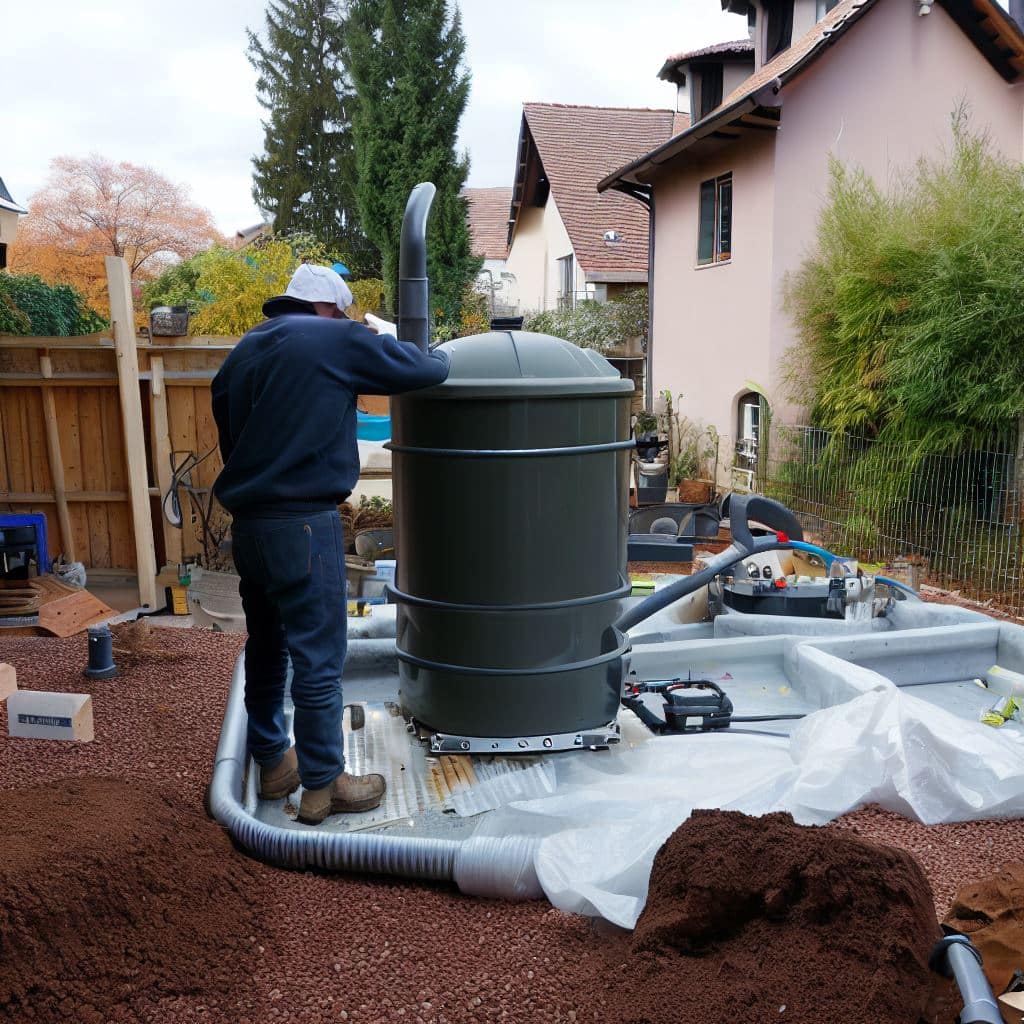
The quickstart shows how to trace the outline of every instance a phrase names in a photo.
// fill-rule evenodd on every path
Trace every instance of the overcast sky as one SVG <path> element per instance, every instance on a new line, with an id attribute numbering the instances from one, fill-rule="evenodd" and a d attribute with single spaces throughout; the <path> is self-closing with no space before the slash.
<path id="1" fill-rule="evenodd" d="M 211 209 L 221 230 L 229 234 L 260 219 L 251 198 L 250 157 L 262 147 L 261 109 L 255 96 L 255 74 L 245 58 L 246 27 L 262 28 L 265 0 L 138 0 L 126 6 L 122 0 L 54 0 L 42 6 L 23 0 L 4 0 L 0 52 L 4 86 L 0 174 L 17 202 L 26 203 L 46 177 L 49 160 L 58 155 L 82 156 L 94 151 L 110 158 L 147 164 L 191 189 L 193 200 Z M 666 107 L 674 104 L 673 88 L 655 77 L 665 55 L 746 35 L 745 19 L 722 14 L 717 0 L 461 0 L 473 88 L 460 139 L 471 155 L 471 186 L 511 185 L 522 101 Z"/>

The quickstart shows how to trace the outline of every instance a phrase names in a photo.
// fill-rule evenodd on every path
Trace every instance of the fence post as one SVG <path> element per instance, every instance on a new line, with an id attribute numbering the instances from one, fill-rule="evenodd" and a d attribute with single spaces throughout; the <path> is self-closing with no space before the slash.
<path id="1" fill-rule="evenodd" d="M 136 555 L 139 596 L 142 604 L 156 608 L 156 559 L 149 491 L 139 377 L 138 358 L 130 276 L 127 264 L 122 257 L 106 256 L 105 261 L 115 347 L 121 413 Z"/>

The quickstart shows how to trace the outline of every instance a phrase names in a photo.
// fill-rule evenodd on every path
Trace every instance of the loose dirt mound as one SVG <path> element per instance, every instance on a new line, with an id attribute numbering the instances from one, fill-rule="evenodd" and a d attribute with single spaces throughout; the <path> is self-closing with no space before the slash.
<path id="1" fill-rule="evenodd" d="M 103 779 L 74 779 L 30 789 L 0 793 L 0 819 L 5 833 L 0 861 L 0 1020 L 74 1021 L 83 1024 L 102 1024 L 130 1008 L 138 1014 L 165 996 L 207 994 L 221 999 L 251 975 L 250 959 L 259 925 L 248 892 L 256 881 L 247 863 L 235 855 L 219 830 L 165 791 Z"/>
<path id="2" fill-rule="evenodd" d="M 626 1022 L 712 1024 L 739 1021 L 796 1021 L 802 1024 L 914 1024 L 925 1015 L 934 984 L 926 962 L 939 933 L 929 884 L 915 860 L 904 852 L 829 831 L 797 826 L 786 813 L 753 818 L 734 812 L 698 811 L 671 836 L 655 859 L 647 906 L 635 930 L 625 984 L 618 983 L 614 1007 Z"/>
<path id="3" fill-rule="evenodd" d="M 1005 864 L 999 871 L 964 887 L 957 895 L 946 922 L 969 936 L 982 953 L 985 972 L 995 992 L 1003 992 L 1016 969 L 1024 967 L 1024 863 Z"/>

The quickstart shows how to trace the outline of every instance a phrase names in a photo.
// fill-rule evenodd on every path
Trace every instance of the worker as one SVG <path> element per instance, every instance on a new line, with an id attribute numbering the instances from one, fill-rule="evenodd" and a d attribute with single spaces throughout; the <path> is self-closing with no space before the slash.
<path id="1" fill-rule="evenodd" d="M 378 774 L 357 776 L 345 771 L 342 729 L 343 704 L 341 680 L 347 643 L 345 544 L 337 506 L 348 498 L 359 476 L 356 401 L 360 394 L 394 394 L 438 384 L 447 378 L 450 364 L 442 351 L 428 353 L 346 318 L 353 294 L 332 268 L 303 263 L 295 272 L 284 295 L 271 298 L 262 307 L 267 319 L 248 332 L 229 355 L 212 383 L 212 402 L 224 467 L 213 488 L 218 501 L 233 515 L 232 548 L 248 632 L 245 660 L 249 752 L 260 768 L 260 798 L 282 799 L 303 785 L 298 816 L 303 823 L 318 824 L 331 814 L 370 810 L 382 802 L 386 781 Z M 295 746 L 290 745 L 283 708 L 289 654 L 291 659 Z"/>

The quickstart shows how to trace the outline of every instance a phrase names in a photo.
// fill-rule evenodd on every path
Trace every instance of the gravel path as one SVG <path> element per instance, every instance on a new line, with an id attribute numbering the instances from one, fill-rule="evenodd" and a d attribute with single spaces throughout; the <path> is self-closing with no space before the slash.
<path id="1" fill-rule="evenodd" d="M 252 898 L 263 914 L 263 933 L 256 937 L 249 993 L 241 1000 L 199 1002 L 186 998 L 162 1001 L 144 1016 L 123 1019 L 171 1023 L 198 1020 L 219 1024 L 265 1024 L 278 1021 L 443 1022 L 605 1020 L 580 988 L 579 979 L 595 975 L 613 942 L 587 921 L 560 913 L 544 903 L 504 904 L 467 898 L 445 887 L 260 868 Z M 93 693 L 96 742 L 82 745 L 6 739 L 6 709 L 0 709 L 0 789 L 13 789 L 61 777 L 91 775 L 174 785 L 184 799 L 199 808 L 211 767 L 233 665 L 242 645 L 242 637 L 199 631 L 162 630 L 156 635 L 182 659 L 136 667 L 112 682 L 89 682 L 80 675 L 86 661 L 86 638 L 56 639 L 16 638 L 0 642 L 0 660 L 15 664 L 22 687 Z M 874 808 L 848 816 L 834 827 L 855 827 L 862 835 L 888 841 L 918 855 L 943 912 L 957 886 L 1014 859 L 1024 861 L 1024 825 L 1017 821 L 924 828 Z M 217 829 L 197 818 L 197 828 Z"/>

